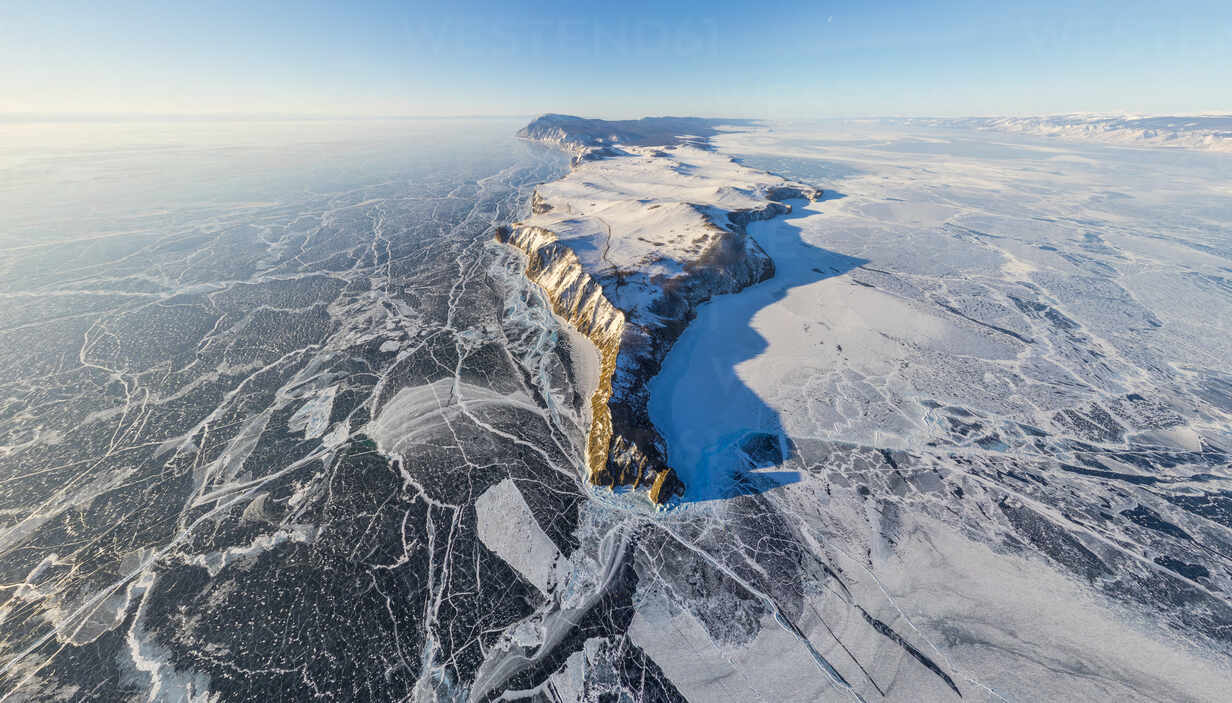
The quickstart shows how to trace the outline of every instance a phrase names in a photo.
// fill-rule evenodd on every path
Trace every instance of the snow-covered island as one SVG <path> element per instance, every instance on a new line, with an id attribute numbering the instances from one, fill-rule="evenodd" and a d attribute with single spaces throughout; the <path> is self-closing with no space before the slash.
<path id="1" fill-rule="evenodd" d="M 596 345 L 601 358 L 596 391 L 592 399 L 587 455 L 590 482 L 597 485 L 647 487 L 650 501 L 661 504 L 686 488 L 666 461 L 665 445 L 648 418 L 648 381 L 656 375 L 670 347 L 696 314 L 697 307 L 714 295 L 734 292 L 774 275 L 774 261 L 745 233 L 746 224 L 791 212 L 791 199 L 817 200 L 822 191 L 744 166 L 709 149 L 705 138 L 716 133 L 714 121 L 692 118 L 649 118 L 633 121 L 592 120 L 562 115 L 543 115 L 521 131 L 519 136 L 564 148 L 573 155 L 573 170 L 564 178 L 538 187 L 532 198 L 532 217 L 498 231 L 497 238 L 527 254 L 527 276 L 544 290 L 558 313 Z"/>

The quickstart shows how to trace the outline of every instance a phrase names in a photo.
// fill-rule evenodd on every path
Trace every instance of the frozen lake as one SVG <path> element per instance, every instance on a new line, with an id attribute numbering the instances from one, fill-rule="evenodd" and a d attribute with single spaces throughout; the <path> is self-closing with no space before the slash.
<path id="1" fill-rule="evenodd" d="M 827 198 L 748 229 L 775 262 L 775 277 L 702 306 L 651 385 L 651 416 L 688 488 L 683 500 L 658 511 L 640 494 L 588 485 L 584 458 L 593 351 L 562 327 L 512 249 L 493 243 L 493 226 L 526 217 L 532 187 L 566 173 L 567 157 L 511 138 L 523 120 L 0 124 L 0 499 L 0 700 L 503 700 L 786 701 L 1223 700 L 1232 685 L 1232 471 L 1232 235 L 1232 192 L 1225 155 L 1079 145 L 983 132 L 833 123 L 778 124 L 712 139 L 721 153 L 827 190 Z"/>

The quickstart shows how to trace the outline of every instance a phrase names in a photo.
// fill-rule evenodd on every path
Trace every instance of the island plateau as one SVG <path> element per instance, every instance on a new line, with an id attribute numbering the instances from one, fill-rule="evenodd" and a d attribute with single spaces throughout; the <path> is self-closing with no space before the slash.
<path id="1" fill-rule="evenodd" d="M 568 175 L 534 190 L 529 219 L 498 230 L 496 238 L 518 248 L 527 255 L 526 275 L 545 291 L 557 313 L 593 342 L 601 356 L 598 385 L 591 401 L 586 461 L 592 485 L 648 487 L 648 498 L 658 505 L 688 489 L 665 460 L 666 450 L 648 415 L 649 385 L 673 343 L 696 315 L 697 307 L 715 295 L 734 292 L 774 276 L 775 263 L 746 232 L 747 224 L 791 212 L 790 199 L 818 200 L 821 190 L 747 167 L 710 149 L 706 139 L 716 132 L 713 121 L 694 118 L 651 118 L 635 121 L 607 121 L 545 114 L 520 131 L 519 136 L 569 150 L 573 167 Z"/>

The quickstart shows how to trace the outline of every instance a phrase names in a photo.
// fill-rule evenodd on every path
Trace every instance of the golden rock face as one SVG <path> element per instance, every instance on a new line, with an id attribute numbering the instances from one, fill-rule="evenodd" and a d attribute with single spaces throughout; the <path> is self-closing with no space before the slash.
<path id="1" fill-rule="evenodd" d="M 618 343 L 609 342 L 602 345 L 596 344 L 600 352 L 601 362 L 599 383 L 591 399 L 591 423 L 588 431 L 587 450 L 587 460 L 590 483 L 598 485 L 616 485 L 607 469 L 609 449 L 613 433 L 610 409 L 608 403 L 611 396 L 611 384 L 619 349 Z"/>
<path id="2" fill-rule="evenodd" d="M 674 478 L 674 471 L 668 468 L 657 475 L 649 493 L 649 497 L 652 502 L 656 504 L 661 504 L 666 501 L 670 494 L 665 490 L 665 486 L 671 486 L 670 479 Z"/>
<path id="3" fill-rule="evenodd" d="M 566 247 L 553 245 L 556 237 L 549 231 L 538 227 L 516 226 L 497 229 L 496 240 L 521 250 L 527 257 L 526 276 L 543 290 L 556 313 L 595 344 L 600 356 L 600 372 L 597 386 L 591 398 L 591 421 L 588 431 L 586 456 L 588 479 L 591 484 L 612 487 L 628 484 L 636 488 L 647 482 L 653 482 L 648 498 L 658 505 L 684 489 L 671 469 L 645 456 L 636 445 L 614 431 L 611 412 L 612 383 L 621 349 L 621 341 L 625 328 L 625 315 L 613 306 L 604 294 L 600 285 L 583 270 L 574 253 Z"/>

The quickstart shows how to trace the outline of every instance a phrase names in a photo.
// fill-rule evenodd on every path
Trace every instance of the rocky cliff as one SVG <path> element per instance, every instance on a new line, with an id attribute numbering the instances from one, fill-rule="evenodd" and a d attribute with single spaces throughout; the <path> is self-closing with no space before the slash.
<path id="1" fill-rule="evenodd" d="M 648 381 L 658 373 L 660 364 L 701 303 L 718 294 L 734 292 L 774 275 L 774 263 L 744 229 L 748 223 L 790 212 L 789 199 L 817 200 L 822 191 L 748 168 L 709 150 L 703 140 L 714 123 L 694 118 L 659 118 L 618 123 L 547 114 L 519 132 L 520 136 L 560 146 L 574 154 L 574 168 L 564 179 L 538 187 L 532 199 L 532 218 L 498 230 L 497 238 L 527 255 L 527 276 L 545 291 L 557 312 L 595 343 L 601 357 L 600 383 L 593 397 L 587 454 L 589 480 L 596 485 L 646 487 L 650 501 L 660 504 L 686 490 L 664 459 L 665 449 L 648 416 Z"/>

